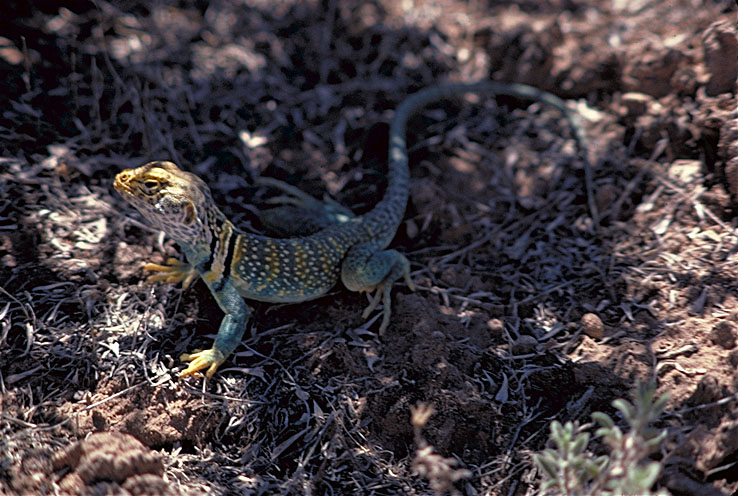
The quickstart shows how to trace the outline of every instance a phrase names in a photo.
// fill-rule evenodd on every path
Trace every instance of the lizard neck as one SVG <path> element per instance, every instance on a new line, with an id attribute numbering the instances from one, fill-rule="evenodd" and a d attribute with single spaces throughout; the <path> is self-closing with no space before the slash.
<path id="1" fill-rule="evenodd" d="M 218 251 L 221 240 L 221 235 L 224 231 L 233 232 L 234 226 L 214 204 L 210 204 L 204 209 L 203 220 L 201 227 L 196 236 L 189 240 L 175 239 L 189 262 L 200 269 L 212 263 L 212 259 Z"/>

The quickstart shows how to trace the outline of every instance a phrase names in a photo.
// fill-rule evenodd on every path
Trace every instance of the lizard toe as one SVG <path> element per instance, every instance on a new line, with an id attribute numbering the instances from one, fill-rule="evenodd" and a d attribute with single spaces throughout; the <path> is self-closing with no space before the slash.
<path id="1" fill-rule="evenodd" d="M 191 354 L 183 354 L 179 359 L 190 362 L 189 367 L 180 373 L 180 378 L 195 374 L 207 368 L 206 377 L 211 378 L 215 373 L 218 367 L 225 361 L 225 357 L 223 353 L 214 348 L 197 351 Z"/>

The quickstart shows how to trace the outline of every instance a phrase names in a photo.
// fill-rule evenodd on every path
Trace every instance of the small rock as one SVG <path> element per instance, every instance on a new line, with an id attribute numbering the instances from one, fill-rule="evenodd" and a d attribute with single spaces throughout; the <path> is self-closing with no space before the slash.
<path id="1" fill-rule="evenodd" d="M 531 353 L 535 352 L 538 342 L 536 338 L 532 336 L 528 335 L 521 335 L 512 345 L 511 350 L 513 355 L 522 355 Z"/>
<path id="2" fill-rule="evenodd" d="M 714 96 L 723 93 L 733 92 L 738 76 L 738 36 L 735 24 L 724 20 L 713 23 L 703 34 L 703 49 L 705 64 L 709 77 L 706 89 L 707 95 Z"/>
<path id="3" fill-rule="evenodd" d="M 494 318 L 487 321 L 487 325 L 491 332 L 491 335 L 495 338 L 504 338 L 504 324 L 501 319 Z"/>
<path id="4" fill-rule="evenodd" d="M 734 350 L 732 351 L 731 351 L 728 357 L 729 363 L 734 367 L 738 367 L 738 350 Z"/>
<path id="5" fill-rule="evenodd" d="M 622 196 L 622 190 L 613 184 L 604 184 L 597 189 L 595 193 L 595 201 L 599 212 L 602 213 L 609 210 L 614 203 Z"/>
<path id="6" fill-rule="evenodd" d="M 624 88 L 629 92 L 641 92 L 657 98 L 664 97 L 672 92 L 671 80 L 682 64 L 687 63 L 687 56 L 678 49 L 666 47 L 659 41 L 645 42 L 642 49 L 627 59 L 624 65 L 622 79 Z"/>
<path id="7" fill-rule="evenodd" d="M 582 329 L 584 333 L 591 337 L 595 339 L 601 339 L 604 335 L 604 326 L 602 320 L 595 314 L 591 313 L 587 313 L 582 316 L 581 321 Z"/>
<path id="8" fill-rule="evenodd" d="M 644 93 L 636 92 L 629 92 L 622 95 L 621 100 L 626 110 L 628 116 L 636 117 L 647 113 L 651 107 L 658 104 L 654 98 Z"/>
<path id="9" fill-rule="evenodd" d="M 713 327 L 709 335 L 710 340 L 715 344 L 720 346 L 725 349 L 731 349 L 736 347 L 736 333 L 734 328 L 734 324 L 728 321 L 721 321 Z"/>
<path id="10" fill-rule="evenodd" d="M 460 266 L 449 266 L 444 269 L 441 275 L 441 280 L 450 286 L 458 288 L 465 288 L 468 283 L 471 276 L 471 271 L 468 267 Z"/>
<path id="11" fill-rule="evenodd" d="M 731 382 L 732 389 L 730 390 L 734 391 L 738 390 L 738 373 L 734 373 L 731 377 Z"/>
<path id="12" fill-rule="evenodd" d="M 724 394 L 720 385 L 716 378 L 710 375 L 704 375 L 697 385 L 693 393 L 687 400 L 687 404 L 691 406 L 705 405 L 719 400 Z"/>

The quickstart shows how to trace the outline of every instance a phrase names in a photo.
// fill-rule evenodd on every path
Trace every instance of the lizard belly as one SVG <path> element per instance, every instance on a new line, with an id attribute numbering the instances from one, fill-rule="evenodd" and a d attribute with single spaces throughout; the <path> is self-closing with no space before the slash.
<path id="1" fill-rule="evenodd" d="M 239 235 L 235 243 L 227 274 L 240 295 L 248 299 L 267 302 L 300 302 L 320 297 L 329 291 L 338 281 L 342 261 L 349 245 L 340 233 L 334 234 L 329 229 L 320 235 L 303 238 L 277 239 L 258 236 Z"/>

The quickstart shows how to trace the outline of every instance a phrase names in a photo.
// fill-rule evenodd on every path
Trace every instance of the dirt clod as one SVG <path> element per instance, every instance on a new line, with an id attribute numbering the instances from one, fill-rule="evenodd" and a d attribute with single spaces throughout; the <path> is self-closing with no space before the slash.
<path id="1" fill-rule="evenodd" d="M 713 96 L 723 93 L 734 92 L 738 78 L 738 29 L 734 22 L 720 20 L 710 25 L 704 34 L 703 41 L 704 58 L 708 76 L 706 91 L 708 95 Z"/>
<path id="2" fill-rule="evenodd" d="M 81 494 L 91 490 L 98 483 L 113 482 L 126 486 L 142 488 L 143 481 L 151 485 L 148 494 L 175 494 L 173 489 L 166 490 L 167 486 L 161 478 L 164 469 L 162 457 L 148 449 L 134 437 L 127 434 L 116 432 L 100 432 L 91 435 L 85 439 L 77 442 L 52 458 L 53 470 L 70 470 L 59 483 L 62 491 L 68 494 Z M 148 474 L 145 479 L 132 479 Z M 109 491 L 111 486 L 106 484 Z"/>
<path id="3" fill-rule="evenodd" d="M 433 485 L 464 494 L 537 494 L 542 481 L 529 456 L 545 448 L 551 420 L 588 422 L 641 381 L 653 381 L 670 398 L 658 428 L 667 429 L 668 439 L 652 460 L 666 465 L 655 486 L 680 494 L 737 493 L 738 344 L 738 233 L 738 119 L 735 83 L 738 64 L 734 2 L 523 1 L 505 2 L 355 0 L 215 2 L 10 2 L 0 25 L 0 314 L 0 494 L 167 494 L 171 487 L 195 494 L 427 494 Z M 210 347 L 224 314 L 202 278 L 185 290 L 176 284 L 144 284 L 143 264 L 184 256 L 175 241 L 157 234 L 110 186 L 117 171 L 153 160 L 171 160 L 202 178 L 225 216 L 246 233 L 268 234 L 260 214 L 281 198 L 255 179 L 270 176 L 362 215 L 377 203 L 385 192 L 390 122 L 400 103 L 426 85 L 489 79 L 529 83 L 556 94 L 583 117 L 588 147 L 579 151 L 572 128 L 557 110 L 539 102 L 499 95 L 467 95 L 433 103 L 410 118 L 406 128 L 411 194 L 398 231 L 387 247 L 408 257 L 415 292 L 401 280 L 392 288 L 392 320 L 380 336 L 383 302 L 365 319 L 366 295 L 350 292 L 340 282 L 320 299 L 288 304 L 248 303 L 251 311 L 244 338 L 213 378 L 178 378 L 181 354 Z M 450 478 L 414 477 L 413 461 L 424 448 L 425 461 L 448 462 Z M 417 446 L 409 409 L 421 403 L 436 410 L 423 427 L 423 446 Z"/>
<path id="4" fill-rule="evenodd" d="M 715 325 L 710 333 L 710 338 L 712 342 L 726 349 L 733 349 L 736 345 L 736 332 L 737 332 L 735 324 L 727 321 L 722 321 Z"/>

